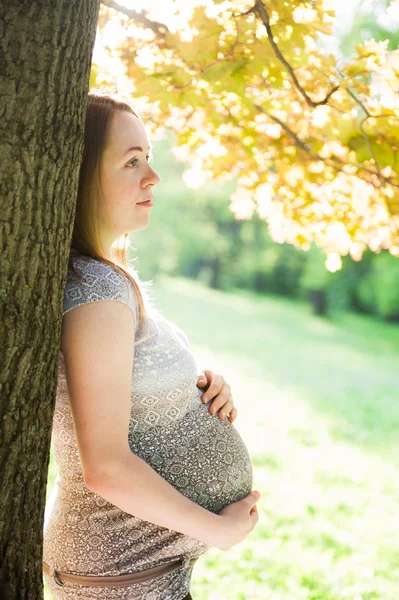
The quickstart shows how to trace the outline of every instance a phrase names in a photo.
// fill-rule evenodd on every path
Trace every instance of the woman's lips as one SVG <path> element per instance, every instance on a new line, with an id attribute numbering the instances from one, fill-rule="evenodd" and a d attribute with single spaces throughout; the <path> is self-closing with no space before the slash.
<path id="1" fill-rule="evenodd" d="M 152 200 L 149 200 L 144 202 L 138 203 L 137 204 L 150 207 L 153 206 Z"/>

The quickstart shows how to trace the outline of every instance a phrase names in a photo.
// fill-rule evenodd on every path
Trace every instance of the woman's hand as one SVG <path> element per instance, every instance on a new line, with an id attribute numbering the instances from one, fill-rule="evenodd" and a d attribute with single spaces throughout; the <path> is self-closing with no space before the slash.
<path id="1" fill-rule="evenodd" d="M 202 396 L 202 402 L 207 403 L 210 399 L 214 398 L 213 402 L 209 405 L 209 410 L 212 415 L 219 410 L 219 418 L 223 420 L 227 414 L 229 419 L 231 423 L 237 418 L 237 410 L 234 405 L 233 399 L 231 395 L 231 390 L 230 386 L 221 375 L 215 374 L 209 370 L 203 370 L 198 377 L 197 383 L 197 387 L 205 388 L 206 392 Z"/>
<path id="2" fill-rule="evenodd" d="M 260 491 L 254 490 L 245 497 L 224 507 L 218 514 L 220 519 L 214 533 L 218 536 L 213 544 L 220 550 L 228 550 L 233 546 L 244 540 L 253 530 L 259 519 L 256 503 L 260 497 Z"/>

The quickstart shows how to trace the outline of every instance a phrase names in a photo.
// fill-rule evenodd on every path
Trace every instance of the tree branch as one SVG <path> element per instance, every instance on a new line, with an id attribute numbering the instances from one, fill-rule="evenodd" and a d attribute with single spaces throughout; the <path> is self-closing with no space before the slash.
<path id="1" fill-rule="evenodd" d="M 320 158 L 316 155 L 312 154 L 309 146 L 292 130 L 282 121 L 276 116 L 266 111 L 260 106 L 255 104 L 254 106 L 261 112 L 262 112 L 272 120 L 280 125 L 286 132 L 294 141 L 296 146 L 308 154 L 311 159 L 317 160 Z"/>
<path id="2" fill-rule="evenodd" d="M 367 118 L 372 116 L 366 107 L 356 95 L 348 88 L 345 89 L 347 90 L 345 90 L 350 97 L 358 104 L 367 116 Z"/>
<path id="3" fill-rule="evenodd" d="M 315 107 L 327 104 L 329 99 L 339 88 L 339 86 L 335 86 L 331 89 L 323 100 L 316 102 L 311 99 L 300 84 L 291 65 L 287 61 L 282 54 L 274 40 L 274 37 L 271 29 L 269 15 L 264 4 L 263 4 L 262 0 L 256 0 L 255 4 L 249 12 L 257 12 L 259 15 L 266 29 L 268 39 L 278 60 L 284 65 L 290 75 L 295 86 L 310 107 Z"/>
<path id="4" fill-rule="evenodd" d="M 150 20 L 146 15 L 144 9 L 140 12 L 127 8 L 119 4 L 113 0 L 100 0 L 103 5 L 113 9 L 126 15 L 130 18 L 139 23 L 152 30 L 158 37 L 163 39 L 169 31 L 169 28 L 165 24 L 158 22 Z"/>
<path id="5" fill-rule="evenodd" d="M 343 167 L 347 165 L 352 166 L 381 180 L 386 184 L 388 184 L 396 188 L 399 188 L 399 184 L 393 182 L 391 178 L 383 176 L 379 171 L 369 169 L 362 164 L 353 165 L 343 160 L 336 156 L 324 158 L 318 154 L 313 154 L 307 144 L 286 124 L 273 114 L 269 113 L 260 105 L 254 104 L 255 108 L 270 118 L 270 119 L 279 124 L 294 141 L 296 146 L 303 151 L 313 160 L 318 160 L 323 162 L 338 172 L 344 172 Z"/>

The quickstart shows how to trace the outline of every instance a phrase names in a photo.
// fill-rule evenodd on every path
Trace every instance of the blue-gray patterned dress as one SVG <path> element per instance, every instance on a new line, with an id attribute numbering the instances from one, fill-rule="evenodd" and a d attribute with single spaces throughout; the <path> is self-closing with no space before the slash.
<path id="1" fill-rule="evenodd" d="M 144 329 L 138 327 L 138 307 L 133 286 L 116 268 L 91 258 L 79 257 L 74 259 L 74 264 L 86 280 L 78 282 L 69 268 L 64 298 L 64 313 L 87 303 L 104 300 L 116 300 L 129 305 L 135 319 L 134 361 L 131 384 L 131 409 L 128 439 L 131 451 L 143 459 L 164 478 L 183 494 L 215 514 L 225 506 L 246 496 L 252 490 L 252 464 L 250 455 L 239 433 L 232 423 L 209 413 L 208 405 L 201 402 L 202 391 L 197 387 L 198 369 L 187 338 L 183 331 L 161 315 L 143 292 L 148 316 Z M 57 397 L 53 421 L 52 442 L 59 473 L 53 493 L 46 507 L 44 531 L 44 561 L 56 570 L 84 575 L 119 575 L 147 569 L 180 557 L 196 558 L 209 549 L 208 545 L 196 539 L 141 519 L 123 511 L 86 487 L 84 483 L 68 395 L 63 355 L 60 350 Z M 56 584 L 53 578 L 44 574 L 44 579 L 55 600 L 182 600 L 189 591 L 193 567 L 183 568 L 148 582 L 132 584 L 127 587 L 91 587 L 69 582 L 62 587 Z"/>

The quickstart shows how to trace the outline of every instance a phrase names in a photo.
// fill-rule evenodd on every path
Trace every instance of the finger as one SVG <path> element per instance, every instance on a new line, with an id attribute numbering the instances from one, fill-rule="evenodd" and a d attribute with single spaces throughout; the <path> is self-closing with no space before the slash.
<path id="1" fill-rule="evenodd" d="M 225 383 L 224 378 L 220 375 L 214 374 L 208 389 L 203 396 L 203 400 L 206 402 L 213 398 L 220 393 L 225 385 L 229 386 Z"/>
<path id="2" fill-rule="evenodd" d="M 203 371 L 202 369 L 198 375 L 197 382 L 198 383 L 202 385 L 207 384 L 208 384 L 208 381 L 211 381 L 213 374 L 213 372 L 208 370 L 203 369 Z"/>
<path id="3" fill-rule="evenodd" d="M 232 407 L 234 408 L 230 411 L 229 420 L 232 423 L 237 417 L 237 409 L 236 407 Z"/>
<path id="4" fill-rule="evenodd" d="M 203 387 L 203 386 L 207 385 L 207 380 L 204 374 L 202 373 L 198 376 L 197 381 L 197 386 Z"/>
<path id="5" fill-rule="evenodd" d="M 206 369 L 204 369 L 200 372 L 204 374 L 207 380 L 211 381 L 212 377 L 214 376 L 214 372 L 210 370 Z"/>
<path id="6" fill-rule="evenodd" d="M 234 407 L 234 404 L 230 394 L 228 402 L 222 406 L 218 413 L 219 417 L 219 418 L 224 419 L 231 411 Z"/>
<path id="7" fill-rule="evenodd" d="M 211 414 L 215 414 L 223 407 L 228 403 L 228 397 L 226 397 L 226 394 L 219 394 L 212 402 L 209 407 L 209 412 L 210 410 Z"/>
<path id="8" fill-rule="evenodd" d="M 210 411 L 213 415 L 216 412 L 229 401 L 230 395 L 231 397 L 230 390 L 228 384 L 225 384 L 220 392 L 213 401 L 210 407 Z"/>

